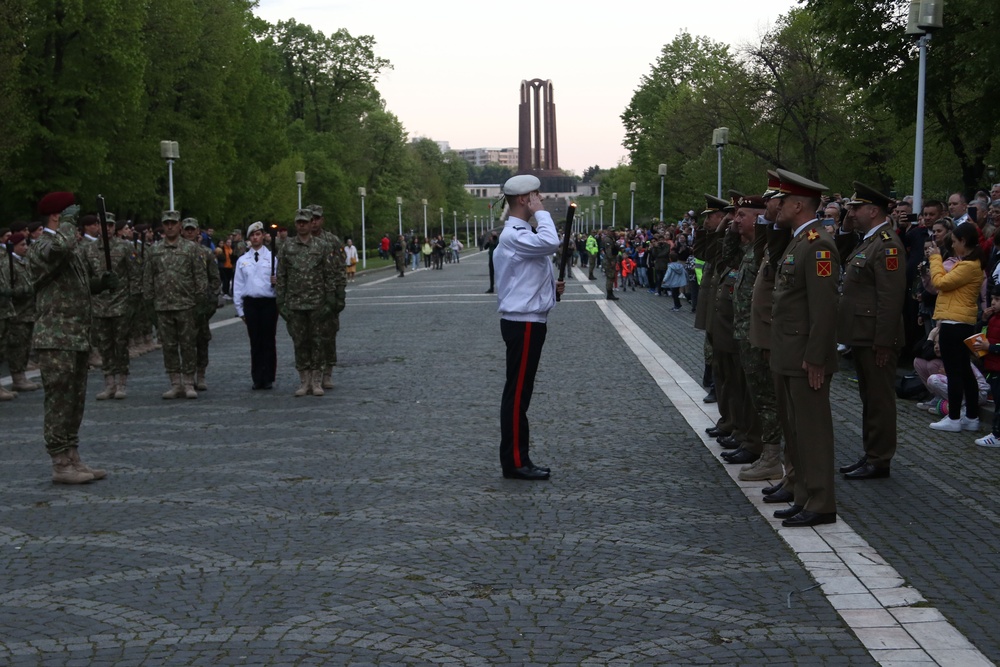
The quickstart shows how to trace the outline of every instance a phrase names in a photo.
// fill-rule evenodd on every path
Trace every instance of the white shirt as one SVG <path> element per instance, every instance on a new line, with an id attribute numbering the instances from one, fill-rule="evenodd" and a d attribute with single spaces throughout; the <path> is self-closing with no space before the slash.
<path id="1" fill-rule="evenodd" d="M 799 233 L 803 231 L 806 227 L 816 221 L 818 219 L 814 218 L 808 221 L 795 229 L 792 234 L 792 238 L 797 237 Z"/>
<path id="2" fill-rule="evenodd" d="M 276 298 L 275 290 L 270 281 L 271 275 L 271 251 L 263 244 L 257 251 L 251 247 L 237 260 L 234 276 L 233 299 L 236 312 L 239 317 L 244 317 L 243 302 L 244 297 L 269 298 Z M 255 253 L 257 257 L 255 262 Z"/>
<path id="3" fill-rule="evenodd" d="M 534 215 L 537 223 L 537 234 L 526 221 L 513 217 L 508 218 L 500 235 L 493 259 L 498 299 L 498 311 L 504 320 L 545 323 L 549 311 L 555 306 L 555 279 L 553 268 L 552 256 L 559 248 L 559 240 L 555 225 L 549 213 L 543 210 Z"/>
<path id="4" fill-rule="evenodd" d="M 876 233 L 879 229 L 888 224 L 890 222 L 887 218 L 884 222 L 871 228 L 864 236 L 862 240 L 867 240 Z"/>
<path id="5" fill-rule="evenodd" d="M 358 258 L 358 254 L 356 246 L 352 245 L 344 245 L 345 256 L 345 260 L 348 266 L 349 266 L 357 262 Z"/>

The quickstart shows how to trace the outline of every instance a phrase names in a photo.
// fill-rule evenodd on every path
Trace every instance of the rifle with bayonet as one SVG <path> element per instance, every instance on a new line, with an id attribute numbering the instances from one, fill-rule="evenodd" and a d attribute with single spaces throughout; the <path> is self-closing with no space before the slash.
<path id="1" fill-rule="evenodd" d="M 565 280 L 566 268 L 570 258 L 570 253 L 569 246 L 574 215 L 577 207 L 577 203 L 571 203 L 568 208 L 566 218 L 564 225 L 562 245 L 558 280 L 561 282 Z M 557 302 L 561 300 L 561 296 L 557 291 L 556 298 Z"/>

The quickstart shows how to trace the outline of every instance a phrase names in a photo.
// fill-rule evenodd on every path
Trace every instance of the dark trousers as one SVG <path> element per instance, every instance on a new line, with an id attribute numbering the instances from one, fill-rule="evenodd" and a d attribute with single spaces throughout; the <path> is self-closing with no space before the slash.
<path id="1" fill-rule="evenodd" d="M 546 324 L 535 322 L 520 322 L 501 319 L 501 334 L 506 346 L 506 381 L 501 399 L 500 422 L 501 428 L 500 461 L 503 471 L 532 465 L 529 455 L 529 427 L 526 415 L 533 391 L 534 380 L 546 334 Z"/>
<path id="2" fill-rule="evenodd" d="M 243 304 L 244 316 L 251 347 L 251 375 L 254 386 L 265 386 L 274 382 L 276 375 L 276 332 L 278 317 L 275 298 L 244 297 Z"/>
<path id="3" fill-rule="evenodd" d="M 494 286 L 495 274 L 493 257 L 491 252 L 488 259 L 490 282 L 489 288 L 491 292 L 494 290 Z"/>
<path id="4" fill-rule="evenodd" d="M 794 504 L 799 505 L 812 512 L 823 513 L 837 512 L 834 485 L 834 444 L 832 415 L 829 401 L 831 375 L 826 375 L 820 390 L 810 388 L 806 377 L 778 376 L 778 390 L 777 401 L 784 406 L 779 412 L 786 435 L 786 451 L 794 470 Z"/>
<path id="5" fill-rule="evenodd" d="M 974 325 L 962 323 L 958 324 L 940 323 L 939 345 L 948 385 L 949 417 L 953 419 L 960 419 L 963 395 L 966 403 L 966 416 L 971 419 L 979 418 L 979 409 L 978 384 L 971 367 L 969 348 L 965 345 L 964 340 L 975 333 Z"/>
<path id="6" fill-rule="evenodd" d="M 875 362 L 875 353 L 872 347 L 862 346 L 853 346 L 852 352 L 857 374 L 859 392 L 862 404 L 862 430 L 865 452 L 868 458 L 868 462 L 877 467 L 889 467 L 897 446 L 897 410 L 895 388 L 896 370 L 899 354 L 895 349 L 890 353 L 887 363 L 882 367 L 878 367 Z"/>

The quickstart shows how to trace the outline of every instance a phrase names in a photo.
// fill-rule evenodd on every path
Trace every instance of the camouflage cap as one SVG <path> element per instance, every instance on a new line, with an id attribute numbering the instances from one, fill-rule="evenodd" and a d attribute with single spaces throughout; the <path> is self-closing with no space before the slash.
<path id="1" fill-rule="evenodd" d="M 169 210 L 163 212 L 161 216 L 161 222 L 180 222 L 181 218 L 179 211 Z"/>
<path id="2" fill-rule="evenodd" d="M 307 209 L 311 212 L 311 216 L 315 218 L 323 217 L 323 206 L 313 204 L 308 206 Z"/>
<path id="3" fill-rule="evenodd" d="M 307 222 L 311 221 L 314 215 L 314 211 L 308 208 L 304 208 L 302 209 L 298 209 L 295 216 L 295 222 Z"/>
<path id="4" fill-rule="evenodd" d="M 115 214 L 108 212 L 106 214 L 106 220 L 109 225 L 113 225 L 116 224 L 116 218 Z"/>
<path id="5" fill-rule="evenodd" d="M 181 223 L 182 225 L 182 229 L 198 229 L 199 225 L 198 220 L 192 217 L 188 217 L 183 219 Z"/>

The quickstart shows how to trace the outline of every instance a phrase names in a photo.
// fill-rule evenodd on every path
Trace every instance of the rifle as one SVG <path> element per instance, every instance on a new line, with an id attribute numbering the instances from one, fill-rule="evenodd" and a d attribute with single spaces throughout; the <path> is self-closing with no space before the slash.
<path id="1" fill-rule="evenodd" d="M 107 217 L 105 201 L 102 195 L 97 195 L 97 202 L 98 214 L 101 225 L 101 231 L 104 248 L 104 252 L 106 268 L 108 272 L 112 272 L 112 263 L 109 238 Z"/>
<path id="2" fill-rule="evenodd" d="M 8 259 L 9 265 L 9 271 L 10 287 L 13 289 L 15 281 L 14 262 L 13 257 L 13 244 L 8 241 L 5 245 L 7 250 Z"/>
<path id="3" fill-rule="evenodd" d="M 272 231 L 271 240 L 271 245 L 270 272 L 272 277 L 276 276 L 275 275 L 275 268 L 276 254 L 275 250 L 276 246 L 277 224 L 272 224 L 271 227 Z"/>
<path id="4" fill-rule="evenodd" d="M 564 229 L 558 281 L 562 282 L 565 278 L 566 268 L 569 258 L 569 245 L 573 219 L 577 205 L 576 203 L 571 203 L 568 208 L 566 219 L 564 225 Z M 557 292 L 555 300 L 560 301 L 560 296 Z"/>

